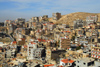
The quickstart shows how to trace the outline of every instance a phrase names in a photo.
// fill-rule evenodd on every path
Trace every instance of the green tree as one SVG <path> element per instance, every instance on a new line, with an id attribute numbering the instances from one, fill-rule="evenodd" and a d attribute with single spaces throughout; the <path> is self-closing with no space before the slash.
<path id="1" fill-rule="evenodd" d="M 75 49 L 77 50 L 81 49 L 81 46 L 79 46 Z"/>
<path id="2" fill-rule="evenodd" d="M 77 33 L 75 31 L 75 36 L 77 36 Z"/>
<path id="3" fill-rule="evenodd" d="M 72 36 L 71 41 L 75 41 L 75 36 Z"/>

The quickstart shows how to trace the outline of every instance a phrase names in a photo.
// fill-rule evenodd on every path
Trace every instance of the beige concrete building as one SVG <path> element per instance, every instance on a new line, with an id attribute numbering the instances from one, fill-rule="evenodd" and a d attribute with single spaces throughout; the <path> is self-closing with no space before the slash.
<path id="1" fill-rule="evenodd" d="M 61 17 L 61 13 L 53 13 L 52 16 L 53 20 L 59 20 Z"/>
<path id="2" fill-rule="evenodd" d="M 47 60 L 50 60 L 51 58 L 51 52 L 50 48 L 47 48 L 46 51 L 46 56 Z"/>
<path id="3" fill-rule="evenodd" d="M 94 58 L 99 59 L 100 61 L 100 47 L 92 47 L 91 50 L 91 57 Z"/>

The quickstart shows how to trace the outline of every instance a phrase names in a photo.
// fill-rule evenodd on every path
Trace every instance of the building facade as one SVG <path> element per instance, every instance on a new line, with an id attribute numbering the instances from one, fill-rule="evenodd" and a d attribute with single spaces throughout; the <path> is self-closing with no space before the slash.
<path id="1" fill-rule="evenodd" d="M 59 20 L 61 17 L 61 13 L 60 13 L 56 12 L 58 13 L 53 13 L 52 16 L 53 20 Z"/>

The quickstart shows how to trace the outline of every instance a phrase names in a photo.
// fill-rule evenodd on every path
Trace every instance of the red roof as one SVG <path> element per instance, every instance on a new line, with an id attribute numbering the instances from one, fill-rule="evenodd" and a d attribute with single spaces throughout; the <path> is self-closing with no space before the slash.
<path id="1" fill-rule="evenodd" d="M 75 61 L 72 60 L 65 59 L 61 60 L 63 63 L 73 63 Z"/>
<path id="2" fill-rule="evenodd" d="M 67 49 L 69 49 L 68 47 Z"/>
<path id="3" fill-rule="evenodd" d="M 71 60 L 70 59 L 69 63 L 73 63 L 75 61 Z"/>
<path id="4" fill-rule="evenodd" d="M 68 36 L 65 37 L 68 38 Z"/>
<path id="5" fill-rule="evenodd" d="M 61 38 L 62 40 L 66 38 Z"/>
<path id="6" fill-rule="evenodd" d="M 14 41 L 13 40 L 13 44 L 16 44 L 18 42 Z"/>
<path id="7" fill-rule="evenodd" d="M 46 42 L 46 40 L 42 39 L 38 39 L 39 42 Z"/>
<path id="8" fill-rule="evenodd" d="M 50 42 L 52 40 L 47 40 L 47 42 Z"/>
<path id="9" fill-rule="evenodd" d="M 3 47 L 0 47 L 0 51 L 2 48 Z"/>
<path id="10" fill-rule="evenodd" d="M 38 28 L 37 32 L 41 32 L 43 30 L 39 29 Z"/>
<path id="11" fill-rule="evenodd" d="M 21 40 L 25 40 L 25 38 L 21 38 Z"/>
<path id="12" fill-rule="evenodd" d="M 55 65 L 53 64 L 46 64 L 48 65 L 44 65 L 44 67 L 53 66 Z"/>
<path id="13" fill-rule="evenodd" d="M 68 63 L 68 59 L 64 59 L 60 61 L 64 62 L 62 63 Z"/>
<path id="14" fill-rule="evenodd" d="M 5 20 L 8 22 L 10 20 Z"/>
<path id="15" fill-rule="evenodd" d="M 46 27 L 45 30 L 47 29 Z"/>
<path id="16" fill-rule="evenodd" d="M 59 67 L 63 67 L 62 64 L 61 66 L 57 66 Z"/>
<path id="17" fill-rule="evenodd" d="M 35 44 L 37 43 L 31 42 L 31 44 Z"/>
<path id="18" fill-rule="evenodd" d="M 64 32 L 71 33 L 70 31 L 62 31 Z"/>
<path id="19" fill-rule="evenodd" d="M 28 47 L 26 46 L 28 45 L 24 45 L 24 48 Z"/>
<path id="20" fill-rule="evenodd" d="M 42 24 L 45 25 L 47 24 Z"/>
<path id="21" fill-rule="evenodd" d="M 55 23 L 49 23 L 53 25 Z"/>
<path id="22" fill-rule="evenodd" d="M 12 58 L 12 60 L 16 60 L 16 58 Z"/>

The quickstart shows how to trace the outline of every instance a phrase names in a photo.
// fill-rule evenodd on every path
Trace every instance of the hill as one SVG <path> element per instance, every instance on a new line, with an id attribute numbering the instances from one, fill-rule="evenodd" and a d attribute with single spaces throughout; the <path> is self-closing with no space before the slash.
<path id="1" fill-rule="evenodd" d="M 72 13 L 65 15 L 64 15 L 57 21 L 52 20 L 52 18 L 49 19 L 49 21 L 51 21 L 57 24 L 66 24 L 73 25 L 73 21 L 79 19 L 83 19 L 81 20 L 85 21 L 87 16 L 94 15 L 98 15 L 98 22 L 100 22 L 100 13 L 92 13 L 80 12 L 74 12 L 76 13 Z"/>

